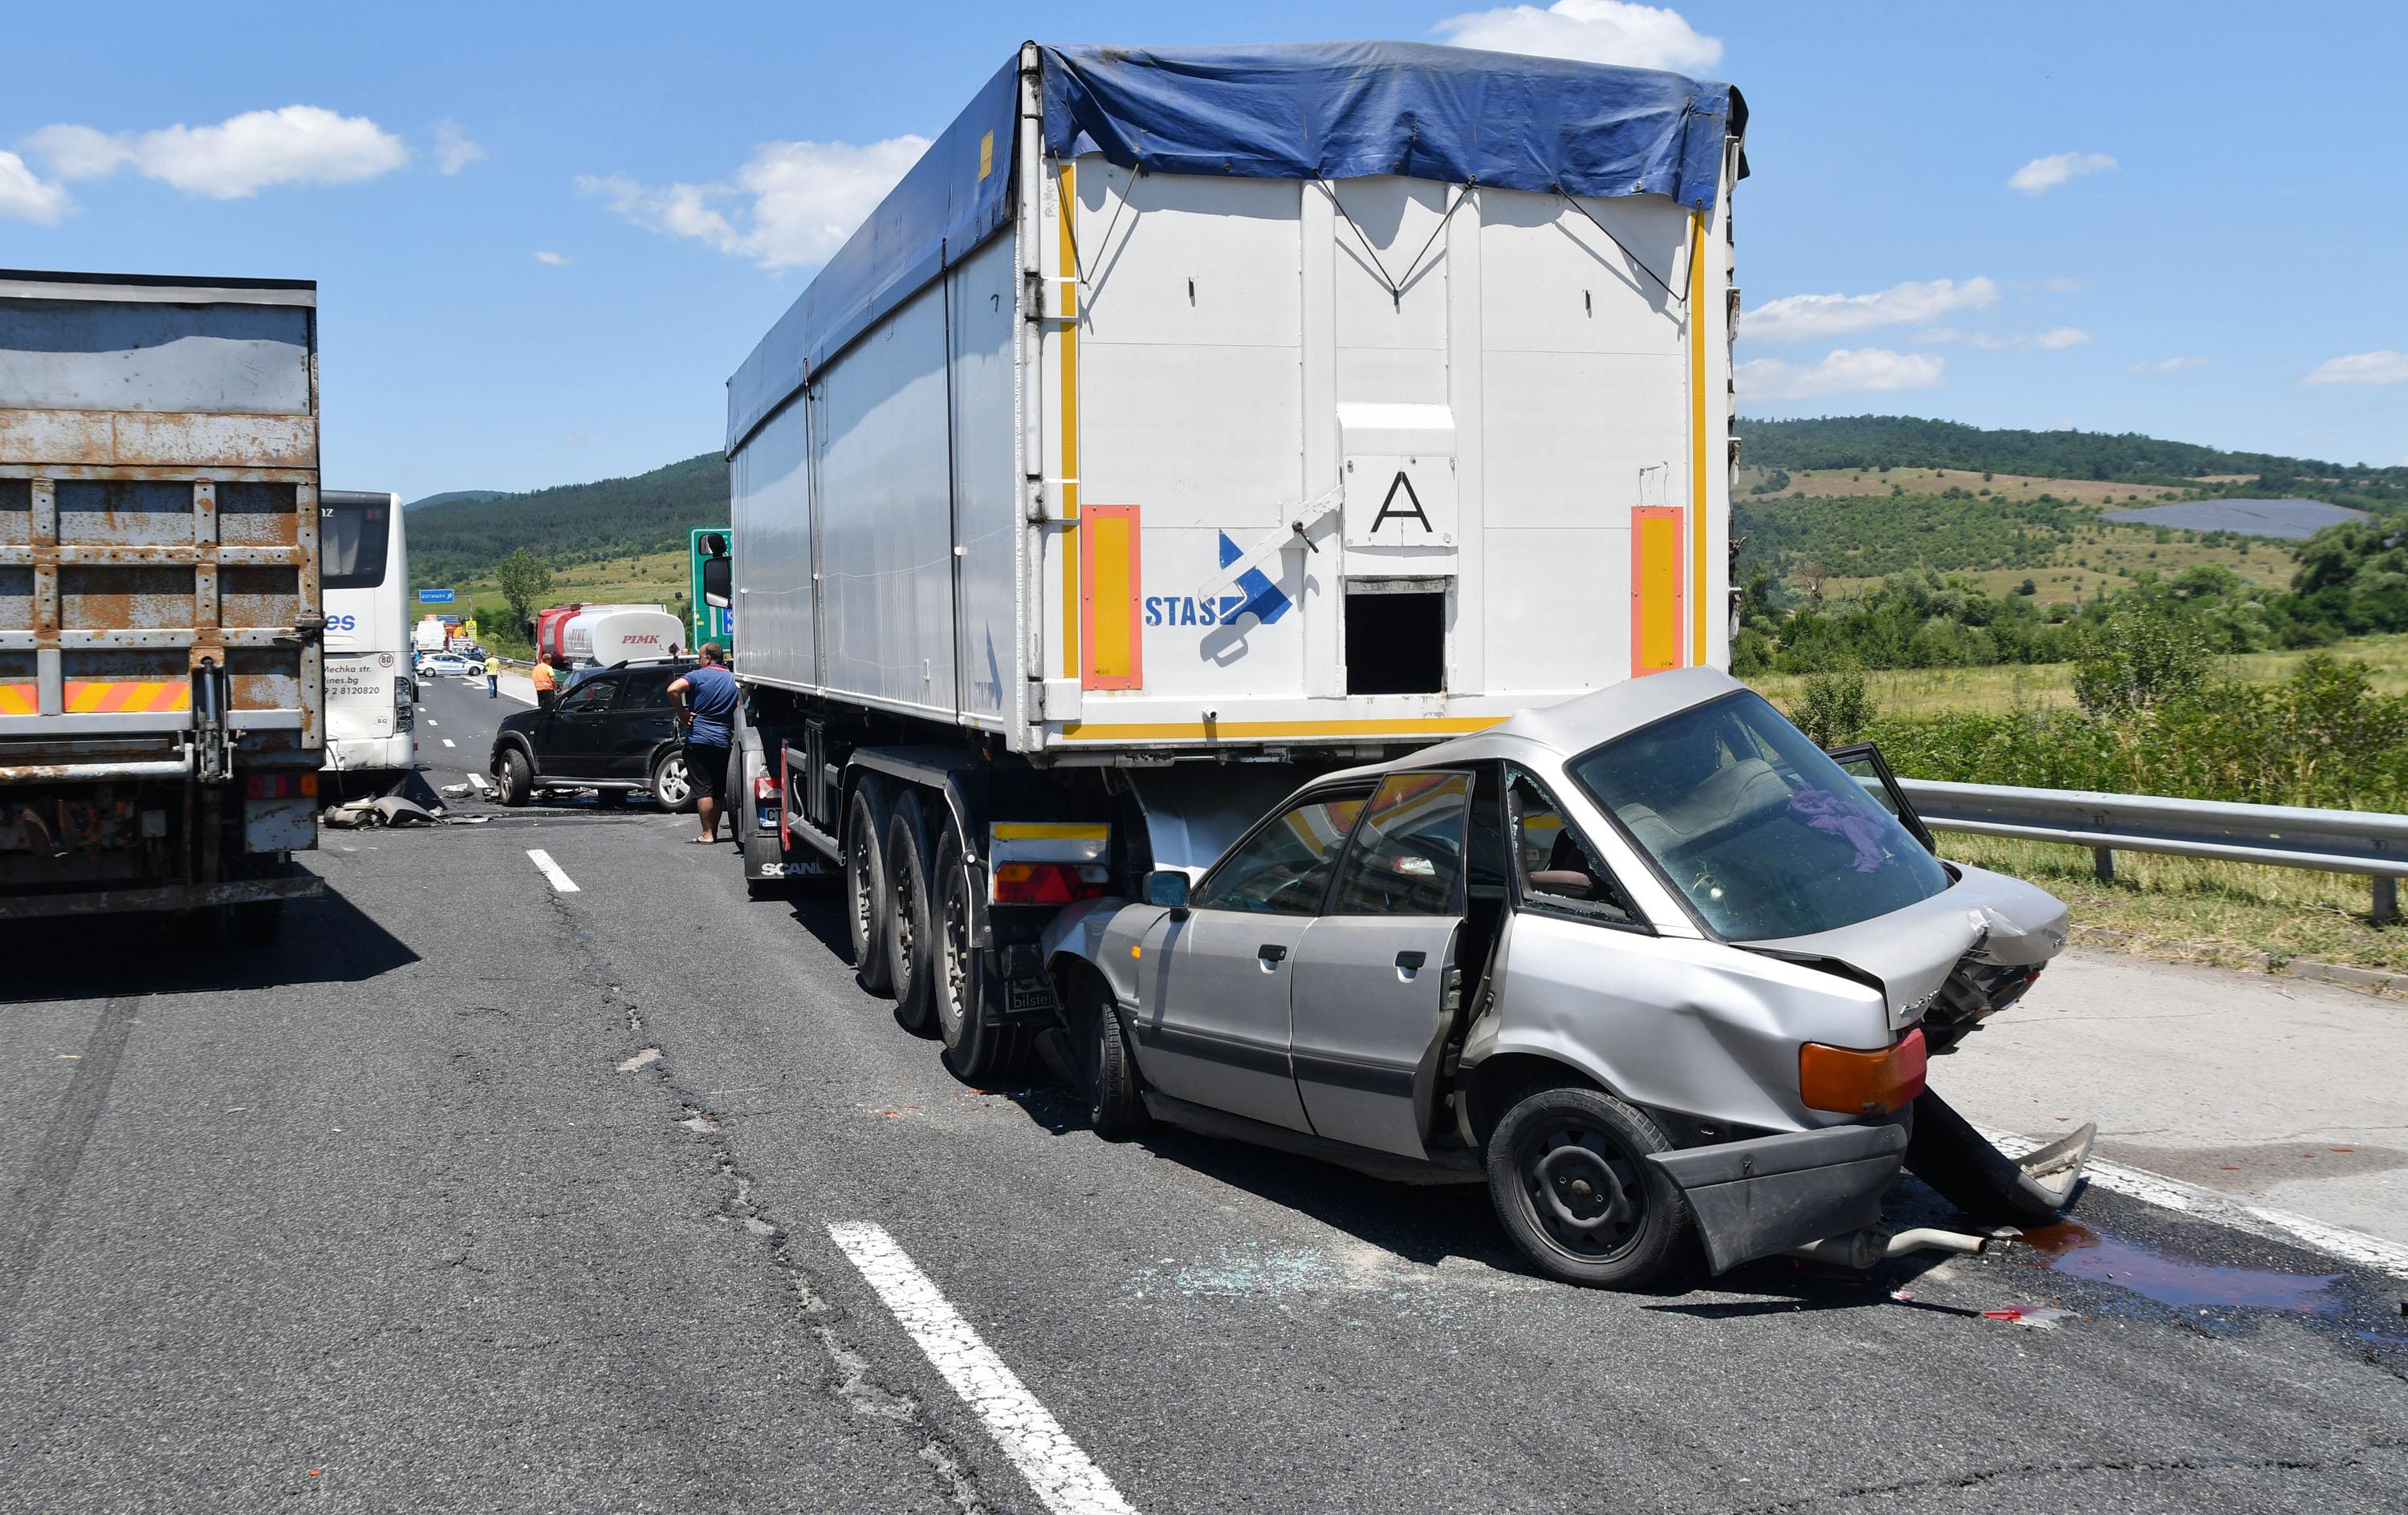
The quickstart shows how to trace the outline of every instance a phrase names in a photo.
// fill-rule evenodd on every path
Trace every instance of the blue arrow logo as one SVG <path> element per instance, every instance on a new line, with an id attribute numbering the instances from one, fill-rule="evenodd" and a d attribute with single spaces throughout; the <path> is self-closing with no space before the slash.
<path id="1" fill-rule="evenodd" d="M 1260 568 L 1250 568 L 1236 581 L 1242 594 L 1221 597 L 1222 623 L 1232 623 L 1239 613 L 1253 613 L 1263 625 L 1274 624 L 1291 607 L 1292 602 Z M 1219 565 L 1228 567 L 1242 555 L 1240 550 L 1225 532 L 1218 535 Z"/>

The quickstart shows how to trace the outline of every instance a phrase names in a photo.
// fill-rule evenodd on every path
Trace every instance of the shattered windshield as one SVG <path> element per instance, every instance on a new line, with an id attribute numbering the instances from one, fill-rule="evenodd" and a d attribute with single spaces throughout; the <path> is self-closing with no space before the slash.
<path id="1" fill-rule="evenodd" d="M 1839 929 L 1907 907 L 1946 890 L 1950 880 L 1937 861 L 1880 804 L 1758 695 L 1742 692 L 1688 710 L 1593 750 L 1569 765 L 1573 776 L 1620 822 L 1716 935 L 1730 940 L 1764 940 Z"/>

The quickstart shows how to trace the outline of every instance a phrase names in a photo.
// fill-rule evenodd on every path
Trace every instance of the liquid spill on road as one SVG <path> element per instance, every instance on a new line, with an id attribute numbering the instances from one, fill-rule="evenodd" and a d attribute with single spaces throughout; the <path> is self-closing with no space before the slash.
<path id="1" fill-rule="evenodd" d="M 2240 1308 L 2321 1314 L 2339 1308 L 2329 1290 L 2342 1274 L 2302 1274 L 2198 1262 L 2158 1251 L 2069 1220 L 2022 1236 L 2022 1242 L 2043 1254 L 2050 1268 L 2068 1276 L 2114 1284 L 2165 1305 L 2185 1308 Z"/>

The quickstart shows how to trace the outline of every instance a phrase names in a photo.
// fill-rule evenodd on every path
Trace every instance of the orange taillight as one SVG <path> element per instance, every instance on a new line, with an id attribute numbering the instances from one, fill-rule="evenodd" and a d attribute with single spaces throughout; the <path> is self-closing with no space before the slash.
<path id="1" fill-rule="evenodd" d="M 1801 1045 L 1799 1055 L 1799 1090 L 1802 1103 L 1809 1108 L 1855 1115 L 1887 1114 L 1911 1103 L 1925 1088 L 1927 1066 L 1926 1043 L 1920 1028 L 1914 1028 L 1888 1048 L 1868 1050 L 1809 1042 Z"/>

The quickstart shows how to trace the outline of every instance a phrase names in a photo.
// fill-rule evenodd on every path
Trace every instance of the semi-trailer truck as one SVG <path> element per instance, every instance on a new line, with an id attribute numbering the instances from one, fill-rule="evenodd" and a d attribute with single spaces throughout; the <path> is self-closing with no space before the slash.
<path id="1" fill-rule="evenodd" d="M 315 285 L 308 281 L 0 271 L 0 919 L 132 910 L 175 911 L 245 941 L 274 935 L 285 899 L 320 892 L 320 880 L 294 869 L 293 853 L 313 848 L 323 725 Z"/>
<path id="2" fill-rule="evenodd" d="M 729 787 L 748 883 L 840 873 L 858 974 L 968 1078 L 992 1076 L 1059 1015 L 1038 938 L 1065 903 L 1134 890 L 1149 868 L 1200 868 L 1281 794 L 1315 771 L 1389 757 L 1606 683 L 1728 659 L 1733 188 L 1743 174 L 1744 104 L 1731 88 L 1664 73 L 1391 42 L 1152 50 L 1028 43 L 1001 66 L 738 368 L 728 383 L 731 530 L 699 579 L 742 621 L 734 668 L 744 693 Z"/>

